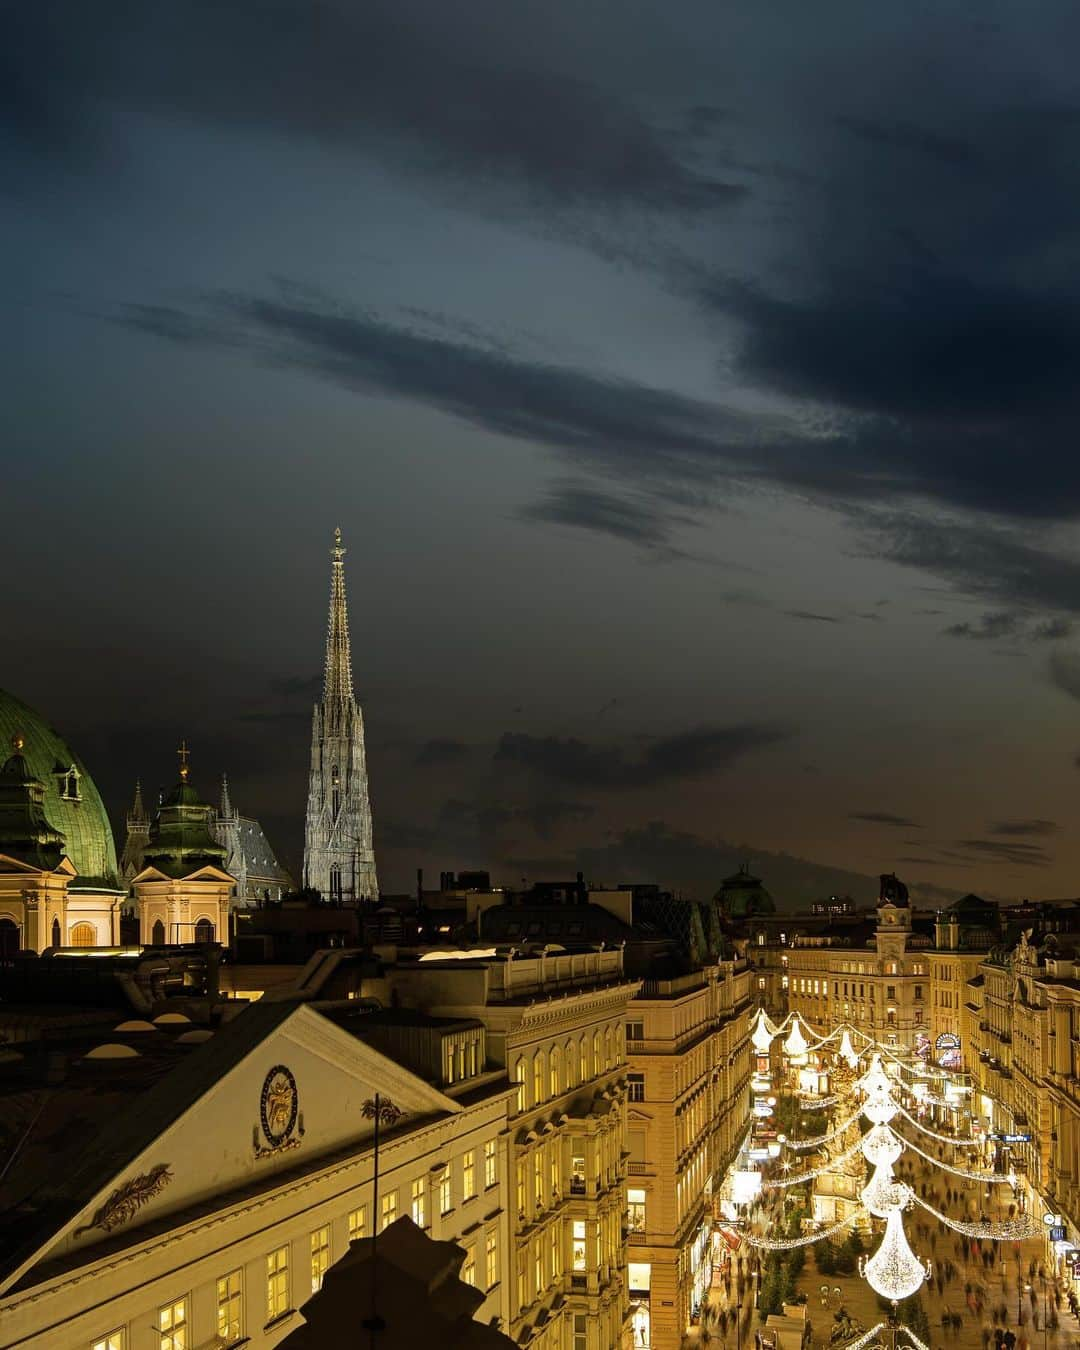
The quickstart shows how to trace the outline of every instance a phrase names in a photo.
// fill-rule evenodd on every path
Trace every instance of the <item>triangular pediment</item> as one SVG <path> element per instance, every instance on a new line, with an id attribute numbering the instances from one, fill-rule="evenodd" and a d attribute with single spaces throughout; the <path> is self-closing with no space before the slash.
<path id="1" fill-rule="evenodd" d="M 0 874 L 60 875 L 73 879 L 77 874 L 76 869 L 67 856 L 62 856 L 54 869 L 44 869 L 32 864 L 0 852 Z"/>
<path id="2" fill-rule="evenodd" d="M 256 1003 L 198 1047 L 148 1092 L 133 1091 L 129 1110 L 101 1132 L 66 1177 L 59 1178 L 41 1206 L 42 1226 L 3 1274 L 1 1293 L 34 1266 L 130 1233 L 171 1213 L 228 1206 L 230 1194 L 273 1185 L 275 1176 L 370 1149 L 373 1123 L 364 1110 L 377 1093 L 405 1114 L 398 1128 L 461 1111 L 460 1104 L 305 1005 Z"/>
<path id="3" fill-rule="evenodd" d="M 211 864 L 205 864 L 180 877 L 172 876 L 152 865 L 148 865 L 132 878 L 131 886 L 141 882 L 166 881 L 209 881 L 233 884 L 235 880 L 232 875 Z"/>

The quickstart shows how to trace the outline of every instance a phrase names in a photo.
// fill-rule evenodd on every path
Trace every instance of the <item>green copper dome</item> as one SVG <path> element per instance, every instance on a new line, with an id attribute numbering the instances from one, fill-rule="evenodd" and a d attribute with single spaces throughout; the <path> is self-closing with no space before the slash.
<path id="1" fill-rule="evenodd" d="M 202 801 L 198 793 L 188 780 L 187 750 L 185 742 L 180 749 L 181 763 L 180 780 L 162 804 L 150 828 L 148 842 L 143 853 L 143 863 L 173 878 L 183 878 L 208 865 L 224 870 L 228 850 L 213 837 L 209 821 L 214 809 Z"/>
<path id="2" fill-rule="evenodd" d="M 15 737 L 22 737 L 24 744 L 21 752 L 30 774 L 45 785 L 43 811 L 48 824 L 64 836 L 63 852 L 70 860 L 79 875 L 73 886 L 92 885 L 118 889 L 115 847 L 110 823 L 97 787 L 83 763 L 62 738 L 38 713 L 7 692 L 0 690 L 0 762 L 8 760 Z"/>

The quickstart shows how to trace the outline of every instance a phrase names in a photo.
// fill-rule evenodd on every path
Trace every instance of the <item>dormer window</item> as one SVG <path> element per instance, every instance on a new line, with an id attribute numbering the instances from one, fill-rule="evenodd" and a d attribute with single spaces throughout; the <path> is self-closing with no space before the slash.
<path id="1" fill-rule="evenodd" d="M 79 784 L 80 774 L 73 764 L 67 769 L 59 767 L 54 770 L 57 780 L 59 795 L 63 800 L 74 801 L 81 801 L 81 794 Z"/>

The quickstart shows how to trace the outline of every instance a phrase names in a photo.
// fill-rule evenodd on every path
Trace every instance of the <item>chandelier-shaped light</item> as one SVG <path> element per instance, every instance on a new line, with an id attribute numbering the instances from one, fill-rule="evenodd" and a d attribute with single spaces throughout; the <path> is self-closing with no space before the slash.
<path id="1" fill-rule="evenodd" d="M 763 1055 L 768 1053 L 773 1039 L 773 1034 L 768 1027 L 768 1022 L 764 1008 L 760 1008 L 758 1014 L 756 1023 L 751 1036 L 751 1041 L 754 1048 L 758 1053 Z"/>
<path id="2" fill-rule="evenodd" d="M 785 1055 L 794 1062 L 805 1061 L 807 1057 L 809 1046 L 803 1034 L 797 1013 L 793 1018 L 790 1032 L 782 1047 Z"/>
<path id="3" fill-rule="evenodd" d="M 868 1131 L 861 1141 L 861 1148 L 864 1156 L 872 1167 L 891 1166 L 898 1160 L 904 1150 L 904 1143 L 887 1124 L 880 1124 Z"/>
<path id="4" fill-rule="evenodd" d="M 869 1096 L 862 1106 L 862 1114 L 874 1125 L 886 1125 L 897 1113 L 899 1107 L 888 1092 Z"/>
<path id="5" fill-rule="evenodd" d="M 849 1031 L 845 1028 L 843 1033 L 839 1050 L 839 1057 L 845 1060 L 853 1070 L 858 1062 L 858 1056 L 853 1046 Z"/>
<path id="6" fill-rule="evenodd" d="M 864 1205 L 869 1212 L 879 1218 L 887 1218 L 892 1211 L 908 1207 L 913 1199 L 913 1193 L 910 1187 L 894 1179 L 891 1164 L 880 1164 L 875 1169 L 867 1186 L 862 1189 L 861 1196 Z"/>
<path id="7" fill-rule="evenodd" d="M 888 1213 L 885 1234 L 877 1250 L 871 1257 L 860 1262 L 860 1273 L 879 1296 L 894 1302 L 898 1302 L 915 1294 L 930 1275 L 930 1264 L 917 1258 L 908 1245 L 903 1225 L 902 1212 L 898 1207 Z"/>
<path id="8" fill-rule="evenodd" d="M 867 1095 L 872 1096 L 888 1093 L 891 1089 L 891 1082 L 882 1065 L 880 1054 L 874 1053 L 868 1071 L 858 1082 L 857 1086 Z"/>

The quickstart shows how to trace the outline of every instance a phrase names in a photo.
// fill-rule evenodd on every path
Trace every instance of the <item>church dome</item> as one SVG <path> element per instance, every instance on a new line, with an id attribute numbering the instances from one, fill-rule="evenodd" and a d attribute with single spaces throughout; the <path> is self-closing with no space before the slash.
<path id="1" fill-rule="evenodd" d="M 760 915 L 771 915 L 776 913 L 775 902 L 759 878 L 750 874 L 748 865 L 744 863 L 736 874 L 724 880 L 714 899 L 723 914 L 730 918 L 748 918 Z"/>
<path id="2" fill-rule="evenodd" d="M 42 716 L 11 694 L 0 689 L 0 752 L 5 756 L 15 737 L 21 737 L 23 744 L 21 753 L 32 776 L 44 784 L 44 813 L 50 825 L 64 836 L 63 852 L 71 861 L 78 875 L 73 887 L 90 884 L 111 888 L 117 888 L 117 863 L 112 829 L 98 789 L 82 761 Z"/>

